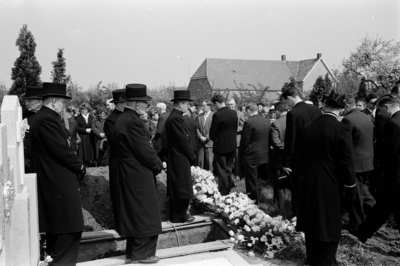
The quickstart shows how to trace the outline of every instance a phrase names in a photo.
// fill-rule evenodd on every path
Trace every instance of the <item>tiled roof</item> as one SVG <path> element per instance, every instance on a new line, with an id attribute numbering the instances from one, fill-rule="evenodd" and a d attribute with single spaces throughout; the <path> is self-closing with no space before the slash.
<path id="1" fill-rule="evenodd" d="M 261 84 L 264 87 L 269 86 L 271 90 L 281 90 L 284 83 L 289 81 L 290 77 L 294 77 L 298 81 L 303 81 L 306 76 L 318 61 L 320 59 L 314 59 L 298 61 L 249 60 L 227 59 L 217 59 L 207 58 L 201 65 L 191 78 L 191 80 L 198 79 L 207 78 L 211 86 L 215 89 L 225 90 L 226 89 L 232 90 L 243 89 L 248 89 L 252 90 L 255 85 L 258 89 Z"/>

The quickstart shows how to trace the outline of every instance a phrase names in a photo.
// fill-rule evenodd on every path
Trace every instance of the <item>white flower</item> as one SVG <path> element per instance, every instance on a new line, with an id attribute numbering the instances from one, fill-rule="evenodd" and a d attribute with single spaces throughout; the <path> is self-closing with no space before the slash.
<path id="1" fill-rule="evenodd" d="M 251 230 L 249 226 L 247 225 L 245 225 L 244 228 L 245 231 L 250 232 Z"/>
<path id="2" fill-rule="evenodd" d="M 252 243 L 248 243 L 247 245 L 248 247 L 252 247 Z"/>
<path id="3" fill-rule="evenodd" d="M 249 253 L 248 251 L 248 255 L 251 257 L 254 257 L 255 256 L 254 252 L 250 251 Z"/>
<path id="4" fill-rule="evenodd" d="M 238 235 L 237 238 L 239 241 L 243 241 L 244 240 L 244 236 L 242 235 Z"/>
<path id="5" fill-rule="evenodd" d="M 229 234 L 230 236 L 234 236 L 236 234 L 231 230 L 230 229 Z"/>
<path id="6" fill-rule="evenodd" d="M 235 242 L 236 240 L 233 236 L 232 238 L 231 236 L 230 241 Z"/>

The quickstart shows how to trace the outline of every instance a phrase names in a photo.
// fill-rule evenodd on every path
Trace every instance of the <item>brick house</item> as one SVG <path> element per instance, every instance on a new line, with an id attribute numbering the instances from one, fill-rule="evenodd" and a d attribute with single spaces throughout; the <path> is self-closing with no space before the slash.
<path id="1" fill-rule="evenodd" d="M 283 84 L 293 77 L 296 81 L 297 86 L 301 88 L 304 92 L 311 90 L 318 76 L 324 76 L 328 74 L 334 86 L 337 80 L 322 58 L 322 54 L 318 53 L 316 58 L 297 61 L 287 61 L 285 55 L 282 55 L 281 60 L 249 60 L 227 59 L 216 59 L 206 58 L 191 78 L 187 89 L 191 91 L 191 96 L 196 96 L 206 90 L 217 91 L 229 91 L 232 93 L 238 93 L 241 91 L 255 91 L 269 87 L 264 97 L 269 100 L 274 100 L 278 98 Z"/>

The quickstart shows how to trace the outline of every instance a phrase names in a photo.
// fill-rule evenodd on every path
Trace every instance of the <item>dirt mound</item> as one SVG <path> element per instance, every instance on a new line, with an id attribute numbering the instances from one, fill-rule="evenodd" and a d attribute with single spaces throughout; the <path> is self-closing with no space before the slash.
<path id="1" fill-rule="evenodd" d="M 98 167 L 96 168 L 87 168 L 87 173 L 84 179 L 80 184 L 80 191 L 83 210 L 85 231 L 97 231 L 111 229 L 115 229 L 114 220 L 109 188 L 109 174 L 108 167 Z M 157 183 L 158 200 L 159 200 L 162 221 L 166 221 L 168 218 L 168 203 L 166 200 L 166 174 L 163 172 L 156 177 Z"/>

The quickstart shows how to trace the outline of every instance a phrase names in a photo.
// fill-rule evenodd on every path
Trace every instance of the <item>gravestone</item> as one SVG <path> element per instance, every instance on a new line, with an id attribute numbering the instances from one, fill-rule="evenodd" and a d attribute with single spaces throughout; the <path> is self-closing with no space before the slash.
<path id="1" fill-rule="evenodd" d="M 22 117 L 22 110 L 17 96 L 10 96 L 8 95 L 4 97 L 1 109 L 0 140 L 0 193 L 0 225 L 0 265 L 15 266 L 24 265 L 37 266 L 39 262 L 39 243 L 38 220 L 37 189 L 37 181 L 36 174 L 25 175 L 23 142 L 24 132 Z"/>

